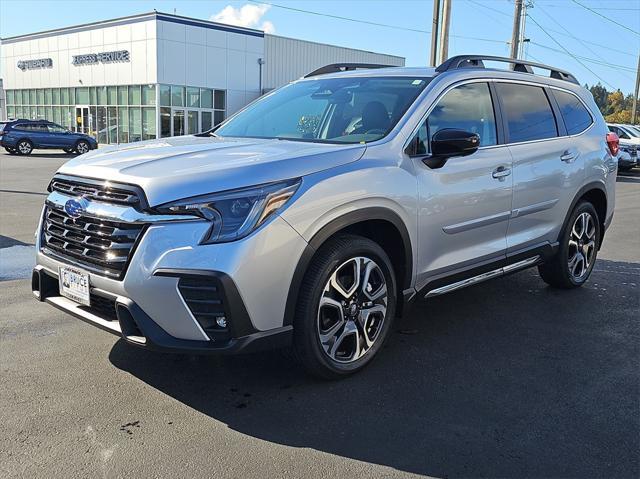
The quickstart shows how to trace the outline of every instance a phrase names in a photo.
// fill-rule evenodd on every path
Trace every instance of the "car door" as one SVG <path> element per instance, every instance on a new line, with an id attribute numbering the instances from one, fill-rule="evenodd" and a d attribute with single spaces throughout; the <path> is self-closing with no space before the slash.
<path id="1" fill-rule="evenodd" d="M 67 148 L 71 147 L 70 142 L 72 144 L 69 131 L 61 126 L 56 124 L 51 123 L 47 125 L 48 131 L 48 141 L 50 145 L 55 148 Z"/>
<path id="2" fill-rule="evenodd" d="M 35 149 L 36 148 L 46 148 L 50 146 L 48 140 L 48 130 L 45 124 L 37 123 L 33 123 L 28 126 L 28 137 L 31 141 Z"/>
<path id="3" fill-rule="evenodd" d="M 507 238 L 507 255 L 555 243 L 557 239 L 566 214 L 574 197 L 584 180 L 584 157 L 583 142 L 567 134 L 551 89 L 540 85 L 509 82 L 496 82 L 495 86 L 501 103 L 507 142 L 513 158 L 513 203 Z"/>
<path id="4" fill-rule="evenodd" d="M 505 256 L 507 227 L 511 208 L 512 186 L 511 168 L 512 164 L 511 156 L 508 148 L 499 144 L 495 109 L 489 83 L 474 81 L 451 88 L 439 98 L 423 123 L 416 132 L 409 145 L 417 147 L 412 157 L 417 172 L 419 200 L 418 235 L 418 269 L 417 288 L 421 289 L 455 273 L 463 273 L 477 266 L 502 260 Z M 452 127 L 480 135 L 480 147 L 473 155 L 452 157 L 441 165 L 428 166 L 431 139 L 436 132 Z"/>

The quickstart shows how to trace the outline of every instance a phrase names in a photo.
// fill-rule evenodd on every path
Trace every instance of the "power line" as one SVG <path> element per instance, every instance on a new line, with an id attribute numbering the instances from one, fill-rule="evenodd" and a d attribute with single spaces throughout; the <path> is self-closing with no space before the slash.
<path id="1" fill-rule="evenodd" d="M 252 3 L 263 4 L 286 10 L 318 16 L 331 18 L 350 22 L 370 25 L 424 34 L 431 34 L 430 30 L 417 29 L 399 26 L 399 25 L 386 24 L 353 18 L 307 10 L 266 2 L 255 0 L 247 0 Z M 450 35 L 450 37 L 479 41 L 502 44 L 507 43 L 503 41 L 485 38 L 456 35 Z"/>
<path id="2" fill-rule="evenodd" d="M 602 14 L 592 8 L 589 7 L 581 3 L 576 0 L 571 0 L 572 2 L 593 13 L 623 28 L 640 37 L 640 33 Z"/>
<path id="3" fill-rule="evenodd" d="M 546 45 L 531 41 L 530 43 L 541 48 L 565 55 L 574 56 L 579 59 L 587 62 L 602 66 L 608 67 L 614 69 L 618 71 L 623 70 L 628 72 L 632 72 L 636 71 L 629 67 L 592 59 L 593 58 L 586 57 L 579 55 L 568 53 L 562 50 L 557 49 Z"/>
<path id="4" fill-rule="evenodd" d="M 608 85 L 615 90 L 615 87 L 608 82 L 602 78 L 587 66 L 579 59 L 575 55 L 570 52 L 550 34 L 529 14 L 529 17 L 548 37 L 577 62 L 590 72 L 600 80 L 604 83 Z"/>

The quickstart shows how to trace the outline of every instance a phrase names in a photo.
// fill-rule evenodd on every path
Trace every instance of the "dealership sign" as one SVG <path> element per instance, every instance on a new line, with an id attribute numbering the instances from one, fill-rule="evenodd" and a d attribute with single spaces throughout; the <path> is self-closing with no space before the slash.
<path id="1" fill-rule="evenodd" d="M 21 60 L 17 62 L 17 67 L 23 71 L 28 70 L 46 68 L 50 68 L 54 65 L 51 58 L 42 58 L 44 59 L 26 60 Z"/>
<path id="2" fill-rule="evenodd" d="M 73 56 L 72 65 L 82 65 L 102 63 L 127 62 L 130 60 L 129 50 L 121 50 L 119 51 L 104 52 L 98 53 Z"/>

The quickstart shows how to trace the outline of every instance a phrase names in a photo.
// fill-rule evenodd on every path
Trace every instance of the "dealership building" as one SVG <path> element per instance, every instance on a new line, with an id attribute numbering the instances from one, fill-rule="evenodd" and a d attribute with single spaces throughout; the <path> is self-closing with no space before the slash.
<path id="1" fill-rule="evenodd" d="M 281 86 L 327 64 L 345 62 L 368 63 L 403 66 L 405 58 L 266 34 L 262 31 L 156 12 L 138 15 L 2 39 L 1 54 L 6 118 L 47 119 L 73 130 L 95 135 L 100 143 L 120 143 L 194 133 L 205 131 L 265 92 Z"/>

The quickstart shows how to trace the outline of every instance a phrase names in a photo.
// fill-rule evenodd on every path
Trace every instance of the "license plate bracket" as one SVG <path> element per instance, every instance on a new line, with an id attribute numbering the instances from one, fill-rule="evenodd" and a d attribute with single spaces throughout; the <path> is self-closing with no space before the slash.
<path id="1" fill-rule="evenodd" d="M 81 269 L 73 267 L 63 266 L 59 268 L 59 291 L 61 295 L 78 303 L 88 306 L 90 306 L 90 288 L 89 273 Z"/>

